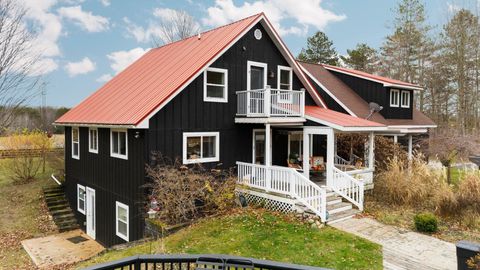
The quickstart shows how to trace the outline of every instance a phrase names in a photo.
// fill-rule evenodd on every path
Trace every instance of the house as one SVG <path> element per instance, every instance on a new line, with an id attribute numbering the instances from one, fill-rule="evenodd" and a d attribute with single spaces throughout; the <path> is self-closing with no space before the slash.
<path id="1" fill-rule="evenodd" d="M 66 177 L 65 192 L 80 224 L 90 236 L 107 246 L 140 239 L 143 235 L 146 195 L 143 186 L 148 180 L 145 175 L 145 165 L 151 162 L 151 152 L 158 152 L 171 159 L 179 158 L 185 164 L 201 163 L 207 167 L 237 168 L 238 182 L 248 189 L 238 189 L 248 200 L 265 199 L 271 207 L 290 212 L 298 207 L 317 215 L 325 222 L 351 216 L 357 208 L 362 211 L 364 187 L 373 180 L 374 162 L 374 133 L 391 133 L 390 117 L 394 112 L 380 120 L 377 114 L 368 121 L 360 111 L 363 107 L 343 109 L 347 102 L 337 89 L 321 87 L 327 84 L 316 70 L 327 68 L 319 65 L 311 66 L 296 61 L 266 17 L 261 13 L 227 25 L 151 50 L 54 123 L 65 127 L 65 166 Z M 335 136 L 339 133 L 360 133 L 368 135 L 364 161 L 357 166 L 335 155 Z M 353 95 L 356 85 L 342 84 Z M 374 91 L 378 89 L 363 89 L 363 85 L 357 90 Z M 335 72 L 329 72 L 331 78 L 336 78 Z"/>

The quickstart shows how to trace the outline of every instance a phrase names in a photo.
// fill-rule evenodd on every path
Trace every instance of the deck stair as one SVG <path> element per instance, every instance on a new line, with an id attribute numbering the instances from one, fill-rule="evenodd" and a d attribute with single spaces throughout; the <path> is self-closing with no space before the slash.
<path id="1" fill-rule="evenodd" d="M 353 217 L 362 212 L 356 208 L 353 204 L 349 202 L 344 200 L 343 198 L 332 191 L 327 191 L 327 206 L 328 218 L 326 224 L 331 224 L 345 220 Z M 313 215 L 314 216 L 315 214 L 307 209 L 307 208 L 300 203 L 296 205 L 298 209 L 302 212 Z"/>
<path id="2" fill-rule="evenodd" d="M 44 198 L 48 209 L 50 214 L 53 218 L 54 223 L 56 224 L 60 232 L 68 231 L 80 228 L 75 217 L 74 213 L 69 204 L 65 196 L 64 189 L 60 186 L 56 186 L 52 187 L 47 187 L 43 189 Z"/>

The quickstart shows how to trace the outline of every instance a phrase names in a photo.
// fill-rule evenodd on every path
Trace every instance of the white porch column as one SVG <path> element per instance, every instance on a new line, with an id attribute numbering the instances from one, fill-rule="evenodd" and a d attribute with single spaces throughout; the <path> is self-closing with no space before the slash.
<path id="1" fill-rule="evenodd" d="M 374 151 L 375 143 L 374 136 L 375 136 L 373 132 L 370 132 L 369 136 L 368 151 L 368 165 L 369 169 L 374 169 L 374 159 L 375 161 L 374 155 Z"/>
<path id="2" fill-rule="evenodd" d="M 310 166 L 309 161 L 311 153 L 312 150 L 310 146 L 311 144 L 310 140 L 312 137 L 311 133 L 310 135 L 304 128 L 303 137 L 303 158 L 302 156 L 303 162 L 302 167 L 304 175 L 307 179 L 311 179 L 309 178 L 309 174 Z"/>
<path id="3" fill-rule="evenodd" d="M 408 159 L 411 160 L 413 156 L 413 150 L 412 135 L 410 135 L 412 134 L 408 135 Z"/>
<path id="4" fill-rule="evenodd" d="M 397 144 L 398 142 L 398 135 L 394 135 L 393 138 L 394 136 L 394 143 Z"/>
<path id="5" fill-rule="evenodd" d="M 271 132 L 271 128 L 270 124 L 265 124 L 265 165 L 270 166 L 272 165 L 272 157 Z"/>
<path id="6" fill-rule="evenodd" d="M 334 152 L 335 152 L 334 148 L 335 140 L 334 138 L 335 134 L 333 129 L 328 129 L 326 133 L 327 138 L 327 142 L 326 165 L 327 186 L 332 186 L 331 182 L 333 179 L 334 156 Z"/>

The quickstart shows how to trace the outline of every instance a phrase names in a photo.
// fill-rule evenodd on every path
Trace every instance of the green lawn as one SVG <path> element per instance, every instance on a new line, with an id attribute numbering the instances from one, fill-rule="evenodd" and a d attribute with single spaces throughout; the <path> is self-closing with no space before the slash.
<path id="1" fill-rule="evenodd" d="M 258 210 L 250 210 L 227 216 L 207 219 L 167 237 L 164 241 L 150 242 L 119 251 L 110 251 L 80 265 L 81 267 L 102 262 L 109 261 L 137 254 L 160 253 L 194 253 L 227 254 L 301 264 L 339 269 L 382 269 L 382 257 L 381 246 L 350 234 L 339 231 L 330 227 L 325 227 L 321 229 L 313 228 L 290 217 L 282 215 L 278 215 Z"/>
<path id="2" fill-rule="evenodd" d="M 47 234 L 52 232 L 52 221 L 49 221 L 44 211 L 41 207 L 42 200 L 41 193 L 42 195 L 41 187 L 53 183 L 49 178 L 50 170 L 43 174 L 39 175 L 38 179 L 26 184 L 16 185 L 12 181 L 4 167 L 5 160 L 0 160 L 0 269 L 32 269 L 34 268 L 30 259 L 21 246 L 20 241 L 26 239 Z"/>

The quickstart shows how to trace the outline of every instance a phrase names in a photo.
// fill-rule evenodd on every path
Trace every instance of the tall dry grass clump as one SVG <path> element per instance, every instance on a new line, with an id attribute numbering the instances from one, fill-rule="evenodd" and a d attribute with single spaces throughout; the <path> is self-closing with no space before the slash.
<path id="1" fill-rule="evenodd" d="M 458 189 L 457 196 L 458 203 L 460 208 L 473 211 L 480 215 L 480 174 L 471 172 L 465 175 L 463 179 L 461 179 Z"/>
<path id="2" fill-rule="evenodd" d="M 443 181 L 440 173 L 432 171 L 421 157 L 417 157 L 410 161 L 396 157 L 394 157 L 386 162 L 386 169 L 381 172 L 377 175 L 374 190 L 374 196 L 379 201 L 393 205 L 418 205 L 419 202 L 430 203 L 435 195 L 432 191 L 432 187 L 441 185 Z"/>

